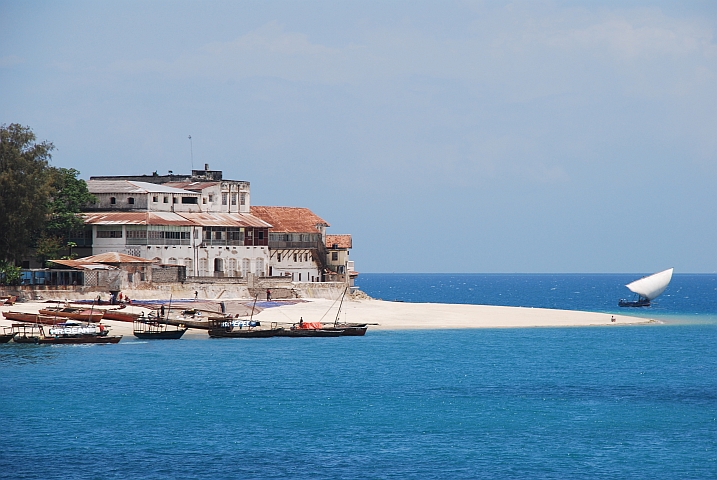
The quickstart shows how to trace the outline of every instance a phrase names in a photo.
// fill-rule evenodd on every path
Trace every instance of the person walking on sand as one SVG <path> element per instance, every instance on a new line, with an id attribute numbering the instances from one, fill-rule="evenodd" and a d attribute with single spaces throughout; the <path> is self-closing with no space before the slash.
<path id="1" fill-rule="evenodd" d="M 271 301 L 271 293 L 270 289 L 267 289 L 266 292 L 266 299 L 267 301 Z"/>
<path id="2" fill-rule="evenodd" d="M 195 291 L 194 293 L 195 297 L 194 300 L 197 301 L 198 297 L 198 291 Z"/>
<path id="3" fill-rule="evenodd" d="M 616 322 L 616 318 L 613 316 L 611 316 L 611 322 L 614 323 Z"/>

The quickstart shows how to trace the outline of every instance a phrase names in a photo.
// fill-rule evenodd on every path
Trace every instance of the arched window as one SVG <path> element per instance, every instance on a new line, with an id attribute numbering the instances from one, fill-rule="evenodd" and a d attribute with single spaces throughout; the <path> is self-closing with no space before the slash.
<path id="1" fill-rule="evenodd" d="M 208 260 L 205 258 L 203 258 L 199 260 L 199 265 L 198 263 L 199 269 L 199 275 L 201 276 L 205 276 L 207 275 L 208 265 Z"/>
<path id="2" fill-rule="evenodd" d="M 172 257 L 170 258 L 169 258 L 167 263 L 172 265 L 176 265 L 177 263 L 177 258 Z"/>
<path id="3" fill-rule="evenodd" d="M 184 260 L 184 264 L 186 267 L 186 275 L 189 276 L 194 276 L 193 261 L 191 258 L 185 258 Z"/>
<path id="4" fill-rule="evenodd" d="M 242 261 L 242 275 L 246 276 L 247 274 L 251 273 L 251 263 L 249 258 L 243 258 Z"/>
<path id="5" fill-rule="evenodd" d="M 257 258 L 256 261 L 256 268 L 255 273 L 260 276 L 264 276 L 264 262 L 263 258 Z"/>

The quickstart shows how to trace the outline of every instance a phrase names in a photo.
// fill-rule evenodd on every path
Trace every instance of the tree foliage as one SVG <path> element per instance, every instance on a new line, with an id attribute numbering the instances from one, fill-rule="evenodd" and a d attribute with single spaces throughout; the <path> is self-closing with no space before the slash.
<path id="1" fill-rule="evenodd" d="M 19 262 L 22 256 L 28 253 L 36 234 L 44 228 L 48 212 L 48 201 L 53 191 L 52 183 L 53 179 L 49 165 L 54 144 L 47 142 L 36 143 L 36 137 L 30 128 L 18 124 L 0 125 L 0 259 Z"/>
<path id="2" fill-rule="evenodd" d="M 84 180 L 78 178 L 80 172 L 74 169 L 56 168 L 49 166 L 53 144 L 48 142 L 37 143 L 35 135 L 29 127 L 16 124 L 0 125 L 0 259 L 18 263 L 22 257 L 27 255 L 31 247 L 36 247 L 36 255 L 43 261 L 57 257 L 62 249 L 67 247 L 71 232 L 83 229 L 83 222 L 76 214 L 80 212 L 82 207 L 95 201 Z"/>
<path id="3" fill-rule="evenodd" d="M 75 169 L 57 168 L 52 170 L 52 193 L 48 205 L 48 218 L 45 228 L 44 236 L 52 236 L 61 238 L 66 242 L 71 231 L 82 230 L 84 221 L 76 215 L 85 205 L 95 202 L 95 197 L 89 193 L 86 182 L 78 177 L 80 172 Z"/>

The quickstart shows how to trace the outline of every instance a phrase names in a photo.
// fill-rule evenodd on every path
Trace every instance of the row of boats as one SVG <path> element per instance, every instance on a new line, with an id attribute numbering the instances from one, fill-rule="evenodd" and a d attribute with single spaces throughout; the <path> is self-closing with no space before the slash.
<path id="1" fill-rule="evenodd" d="M 193 309 L 181 311 L 179 315 L 171 316 L 171 298 L 169 308 L 165 311 L 164 307 L 149 314 L 125 312 L 124 307 L 104 310 L 69 305 L 48 307 L 33 313 L 11 311 L 2 313 L 4 317 L 15 322 L 11 327 L 3 327 L 0 343 L 8 342 L 45 344 L 118 343 L 122 335 L 109 335 L 110 327 L 99 322 L 104 319 L 133 322 L 133 335 L 141 339 L 180 339 L 189 328 L 206 330 L 211 338 L 329 337 L 365 335 L 369 325 L 364 323 L 340 323 L 339 318 L 345 291 L 335 321 L 331 323 L 305 322 L 301 319 L 298 323 L 280 325 L 273 321 L 268 329 L 253 319 L 256 298 L 249 319 L 242 319 L 210 311 Z"/>

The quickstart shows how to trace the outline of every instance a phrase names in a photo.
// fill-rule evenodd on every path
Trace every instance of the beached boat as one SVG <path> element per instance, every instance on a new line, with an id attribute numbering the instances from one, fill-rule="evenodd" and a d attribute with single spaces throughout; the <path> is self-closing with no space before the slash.
<path id="1" fill-rule="evenodd" d="M 673 267 L 672 268 L 647 276 L 626 285 L 628 289 L 635 293 L 637 298 L 634 300 L 620 299 L 618 303 L 619 307 L 641 307 L 650 306 L 652 301 L 664 292 L 671 280 L 673 272 Z"/>
<path id="2" fill-rule="evenodd" d="M 83 307 L 78 307 L 64 306 L 62 307 L 47 307 L 49 308 L 39 310 L 40 314 L 48 316 L 55 316 L 69 318 L 75 320 L 96 323 L 100 322 L 103 318 L 104 312 L 100 310 L 87 309 Z"/>
<path id="3" fill-rule="evenodd" d="M 30 313 L 9 311 L 10 312 L 3 312 L 3 315 L 6 319 L 20 322 L 37 324 L 52 325 L 64 322 L 66 318 L 62 317 L 50 316 Z"/>
<path id="4" fill-rule="evenodd" d="M 128 322 L 133 322 L 141 317 L 139 313 L 132 313 L 124 311 L 121 309 L 109 309 L 104 311 L 103 319 L 119 321 Z"/>
<path id="5" fill-rule="evenodd" d="M 348 290 L 346 286 L 342 295 L 340 304 L 333 324 L 322 324 L 321 328 L 325 330 L 336 331 L 341 331 L 341 336 L 365 336 L 369 324 L 363 323 L 339 323 L 340 314 L 344 298 Z"/>
<path id="6" fill-rule="evenodd" d="M 368 324 L 352 323 L 336 323 L 334 324 L 325 324 L 322 329 L 329 330 L 342 330 L 342 336 L 365 336 L 368 326 Z"/>

